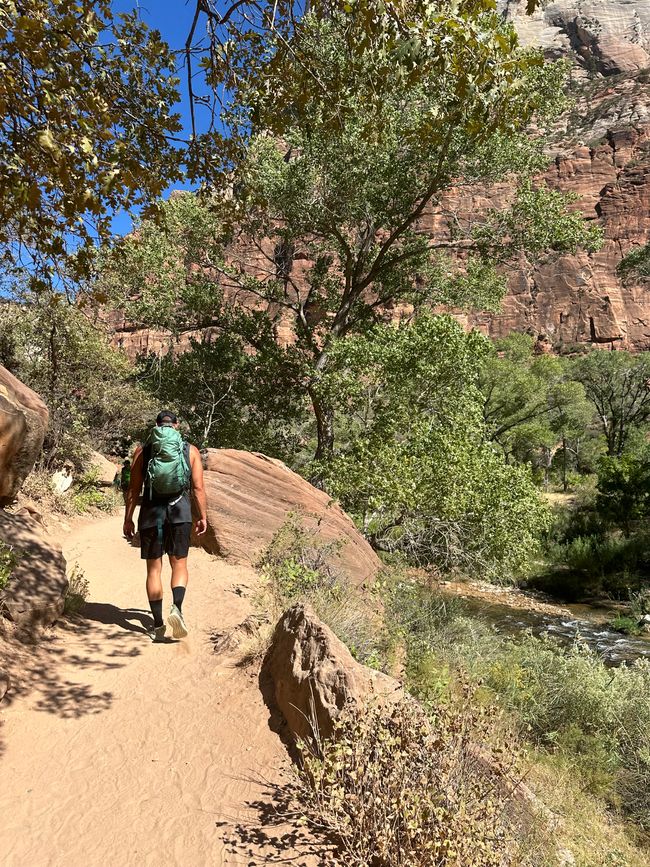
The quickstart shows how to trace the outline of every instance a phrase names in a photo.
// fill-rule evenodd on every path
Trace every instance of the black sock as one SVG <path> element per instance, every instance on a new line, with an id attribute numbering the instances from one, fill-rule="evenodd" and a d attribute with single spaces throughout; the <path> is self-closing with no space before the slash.
<path id="1" fill-rule="evenodd" d="M 186 588 L 182 586 L 172 588 L 173 600 L 174 605 L 181 611 Z"/>
<path id="2" fill-rule="evenodd" d="M 154 627 L 158 627 L 163 625 L 164 621 L 162 612 L 163 608 L 163 599 L 159 600 L 149 600 L 151 610 L 154 620 Z"/>

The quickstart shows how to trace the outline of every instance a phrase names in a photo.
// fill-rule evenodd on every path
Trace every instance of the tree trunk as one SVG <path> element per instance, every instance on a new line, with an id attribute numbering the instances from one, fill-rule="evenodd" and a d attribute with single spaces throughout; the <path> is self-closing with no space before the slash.
<path id="1" fill-rule="evenodd" d="M 315 460 L 324 460 L 332 455 L 334 448 L 334 409 L 319 398 L 312 394 L 311 398 L 317 425 L 317 448 L 315 454 Z"/>
<path id="2" fill-rule="evenodd" d="M 563 436 L 562 442 L 563 456 L 563 469 L 562 473 L 563 477 L 563 490 L 565 494 L 568 488 L 567 477 L 567 445 L 566 440 Z"/>

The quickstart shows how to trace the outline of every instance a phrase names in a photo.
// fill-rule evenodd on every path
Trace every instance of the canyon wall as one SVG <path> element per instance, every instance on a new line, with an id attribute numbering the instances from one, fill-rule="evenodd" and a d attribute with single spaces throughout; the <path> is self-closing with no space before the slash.
<path id="1" fill-rule="evenodd" d="M 575 103 L 554 132 L 545 179 L 553 188 L 577 194 L 575 207 L 602 226 L 605 240 L 599 252 L 545 257 L 533 264 L 523 258 L 507 271 L 509 290 L 498 314 L 458 315 L 462 322 L 496 338 L 514 330 L 530 333 L 547 347 L 593 344 L 611 348 L 650 349 L 650 281 L 622 280 L 616 269 L 624 255 L 650 241 L 650 0 L 560 0 L 544 4 L 532 17 L 524 14 L 525 0 L 500 0 L 501 12 L 512 20 L 524 44 L 542 45 L 549 58 L 569 56 Z M 511 192 L 506 184 L 487 190 L 461 188 L 450 191 L 439 209 L 424 212 L 418 228 L 437 241 L 451 240 L 454 222 L 469 223 L 473 215 L 504 203 Z M 143 352 L 165 352 L 171 342 L 167 334 L 134 328 L 113 314 L 114 342 L 132 357 Z M 241 241 L 238 256 L 246 259 L 251 271 L 263 273 L 274 251 L 259 252 Z M 187 346 L 191 336 L 211 335 L 205 330 L 183 335 L 179 346 Z M 297 280 L 307 263 L 295 260 L 292 277 Z"/>

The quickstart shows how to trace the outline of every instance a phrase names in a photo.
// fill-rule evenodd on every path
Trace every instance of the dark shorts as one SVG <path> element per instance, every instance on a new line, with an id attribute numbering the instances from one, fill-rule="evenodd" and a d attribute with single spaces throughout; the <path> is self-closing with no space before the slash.
<path id="1" fill-rule="evenodd" d="M 192 523 L 184 523 L 172 524 L 165 520 L 162 530 L 162 540 L 159 536 L 158 528 L 154 526 L 140 530 L 140 537 L 141 559 L 157 559 L 166 554 L 179 558 L 184 558 L 188 556 Z"/>

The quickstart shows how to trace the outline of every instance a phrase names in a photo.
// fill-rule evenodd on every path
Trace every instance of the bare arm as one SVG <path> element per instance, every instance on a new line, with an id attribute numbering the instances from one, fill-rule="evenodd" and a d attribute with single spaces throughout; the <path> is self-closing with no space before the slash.
<path id="1" fill-rule="evenodd" d="M 142 448 L 139 446 L 135 453 L 131 467 L 131 471 L 130 482 L 126 497 L 125 516 L 123 530 L 124 534 L 127 538 L 131 538 L 135 531 L 133 516 L 139 498 L 143 483 L 143 463 Z"/>
<path id="2" fill-rule="evenodd" d="M 199 450 L 194 446 L 190 446 L 190 462 L 192 482 L 192 493 L 195 504 L 199 512 L 199 518 L 196 524 L 195 530 L 198 535 L 205 533 L 207 528 L 207 501 L 205 492 L 202 460 Z"/>

